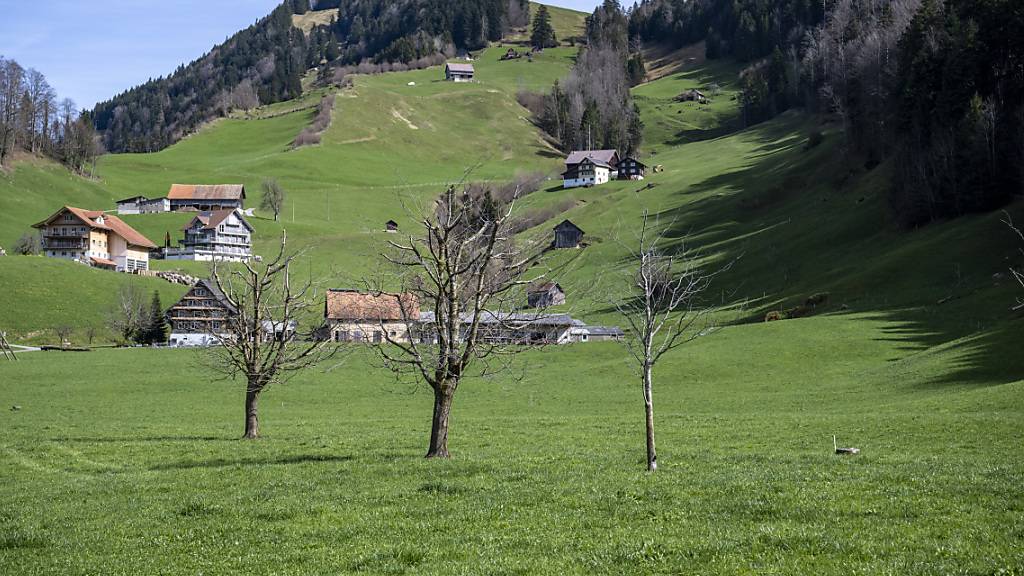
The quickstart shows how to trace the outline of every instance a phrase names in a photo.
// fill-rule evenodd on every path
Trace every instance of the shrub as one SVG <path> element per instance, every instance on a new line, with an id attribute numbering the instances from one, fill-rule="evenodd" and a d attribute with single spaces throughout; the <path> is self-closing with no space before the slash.
<path id="1" fill-rule="evenodd" d="M 18 239 L 12 247 L 12 252 L 21 255 L 39 255 L 41 252 L 41 245 L 39 235 L 31 232 L 26 232 Z"/>
<path id="2" fill-rule="evenodd" d="M 814 307 L 822 305 L 826 303 L 830 297 L 830 293 L 826 292 L 817 293 L 810 296 L 806 299 L 805 304 L 807 306 Z"/>
<path id="3" fill-rule="evenodd" d="M 765 322 L 769 322 L 778 321 L 785 319 L 785 317 L 781 311 L 771 311 L 766 314 L 765 318 Z"/>
<path id="4" fill-rule="evenodd" d="M 824 139 L 824 134 L 819 130 L 815 129 L 809 133 L 805 147 L 805 149 L 809 150 L 814 148 L 818 146 L 823 143 Z"/>

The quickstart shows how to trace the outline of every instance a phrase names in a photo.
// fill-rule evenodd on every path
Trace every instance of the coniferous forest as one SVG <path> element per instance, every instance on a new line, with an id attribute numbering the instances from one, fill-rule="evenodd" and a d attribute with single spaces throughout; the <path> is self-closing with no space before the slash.
<path id="1" fill-rule="evenodd" d="M 92 115 L 107 149 L 112 152 L 147 152 L 163 149 L 212 119 L 236 109 L 244 109 L 294 98 L 302 94 L 301 79 L 309 69 L 347 66 L 367 61 L 405 63 L 428 56 L 478 48 L 500 37 L 511 26 L 524 26 L 528 19 L 527 0 L 326 0 L 311 5 L 309 0 L 287 0 L 266 17 L 227 40 L 196 61 L 183 66 L 167 77 L 157 78 L 97 105 Z M 338 17 L 329 25 L 315 28 L 308 36 L 292 25 L 292 16 L 314 9 L 340 8 Z"/>

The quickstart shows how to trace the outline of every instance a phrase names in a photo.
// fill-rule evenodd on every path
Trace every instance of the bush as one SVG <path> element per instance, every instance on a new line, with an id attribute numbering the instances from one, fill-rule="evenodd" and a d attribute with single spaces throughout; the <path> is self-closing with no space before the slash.
<path id="1" fill-rule="evenodd" d="M 26 232 L 18 239 L 12 247 L 12 251 L 14 254 L 25 255 L 39 255 L 41 252 L 41 245 L 39 235 L 31 232 Z"/>
<path id="2" fill-rule="evenodd" d="M 765 318 L 765 322 L 769 322 L 778 321 L 785 319 L 784 314 L 780 311 L 771 311 L 766 314 Z"/>
<path id="3" fill-rule="evenodd" d="M 824 139 L 824 135 L 821 131 L 816 129 L 811 131 L 808 136 L 805 148 L 807 150 L 813 149 L 823 143 Z"/>
<path id="4" fill-rule="evenodd" d="M 825 304 L 828 300 L 830 296 L 830 293 L 826 292 L 817 293 L 810 296 L 806 299 L 805 304 L 806 306 L 813 307 L 819 306 Z"/>

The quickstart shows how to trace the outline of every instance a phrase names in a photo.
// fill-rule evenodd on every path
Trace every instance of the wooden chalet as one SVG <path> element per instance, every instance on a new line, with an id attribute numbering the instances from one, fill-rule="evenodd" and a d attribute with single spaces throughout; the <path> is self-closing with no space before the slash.
<path id="1" fill-rule="evenodd" d="M 644 180 L 646 174 L 647 166 L 634 157 L 628 156 L 619 162 L 618 171 L 618 180 Z"/>
<path id="2" fill-rule="evenodd" d="M 616 177 L 619 163 L 619 158 L 616 150 L 585 150 L 583 151 L 573 151 L 565 161 L 565 171 L 561 174 L 563 181 L 563 188 L 586 187 L 603 184 Z"/>
<path id="3" fill-rule="evenodd" d="M 166 315 L 171 331 L 168 343 L 173 346 L 206 346 L 218 344 L 229 336 L 228 318 L 236 312 L 234 308 L 212 280 L 201 280 L 167 311 Z"/>
<path id="4" fill-rule="evenodd" d="M 399 231 L 399 227 L 398 223 L 393 220 L 390 220 L 385 223 L 385 231 L 391 233 L 396 233 Z"/>

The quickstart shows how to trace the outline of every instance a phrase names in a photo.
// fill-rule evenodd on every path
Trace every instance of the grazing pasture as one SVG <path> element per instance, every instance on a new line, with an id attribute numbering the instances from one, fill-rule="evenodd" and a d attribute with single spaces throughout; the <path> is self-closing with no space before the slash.
<path id="1" fill-rule="evenodd" d="M 209 379 L 193 351 L 113 350 L 85 354 L 25 353 L 19 363 L 0 364 L 0 571 L 10 574 L 211 574 L 354 573 L 395 574 L 791 573 L 1012 574 L 1024 563 L 1023 466 L 1011 453 L 1024 431 L 1024 385 L 1020 358 L 1001 368 L 972 362 L 972 344 L 920 351 L 919 336 L 896 321 L 871 314 L 849 314 L 727 328 L 670 356 L 656 375 L 660 465 L 657 474 L 643 472 L 643 417 L 639 385 L 614 342 L 531 352 L 520 359 L 521 377 L 466 381 L 452 411 L 451 461 L 424 461 L 432 398 L 423 387 L 395 380 L 358 355 L 334 371 L 309 373 L 264 394 L 261 441 L 241 441 L 242 387 Z M 863 451 L 852 458 L 832 454 L 832 436 Z"/>

